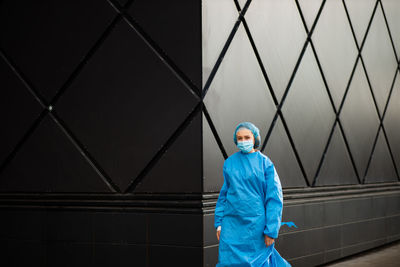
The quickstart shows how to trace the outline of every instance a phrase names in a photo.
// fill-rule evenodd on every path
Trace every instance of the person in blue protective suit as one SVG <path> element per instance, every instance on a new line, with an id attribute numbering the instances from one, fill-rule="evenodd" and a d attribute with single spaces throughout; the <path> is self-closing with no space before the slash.
<path id="1" fill-rule="evenodd" d="M 274 242 L 278 235 L 281 223 L 283 199 L 281 183 L 273 163 L 268 157 L 255 148 L 259 147 L 261 140 L 259 130 L 255 125 L 249 122 L 242 122 L 235 128 L 233 139 L 239 150 L 226 159 L 223 165 L 224 182 L 215 209 L 215 226 L 219 243 L 219 253 L 217 267 L 234 266 L 242 267 L 291 266 L 278 252 L 274 247 Z"/>

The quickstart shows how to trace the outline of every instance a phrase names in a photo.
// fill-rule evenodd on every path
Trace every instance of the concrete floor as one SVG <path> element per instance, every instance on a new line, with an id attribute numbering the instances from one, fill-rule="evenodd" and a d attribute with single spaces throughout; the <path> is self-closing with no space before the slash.
<path id="1" fill-rule="evenodd" d="M 332 263 L 324 266 L 329 267 L 364 267 L 376 266 L 395 267 L 400 267 L 400 241 L 378 248 L 349 257 Z"/>

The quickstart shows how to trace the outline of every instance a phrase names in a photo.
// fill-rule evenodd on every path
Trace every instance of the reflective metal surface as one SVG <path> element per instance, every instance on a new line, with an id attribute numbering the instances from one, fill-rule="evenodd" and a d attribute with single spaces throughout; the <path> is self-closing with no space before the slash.
<path id="1" fill-rule="evenodd" d="M 400 59 L 400 18 L 399 14 L 400 10 L 399 3 L 397 0 L 382 0 L 381 2 L 388 22 L 390 31 L 393 39 L 397 54 L 397 55 Z"/>
<path id="2" fill-rule="evenodd" d="M 322 4 L 323 0 L 300 0 L 298 1 L 305 19 L 308 29 L 310 30 L 316 18 L 318 12 Z"/>
<path id="3" fill-rule="evenodd" d="M 360 62 L 357 67 L 344 104 L 340 117 L 344 130 L 345 135 L 349 143 L 350 149 L 356 164 L 359 175 L 363 175 L 365 171 L 374 140 L 379 126 L 379 120 L 368 85 L 365 75 Z"/>
<path id="4" fill-rule="evenodd" d="M 238 123 L 245 121 L 252 121 L 260 130 L 261 136 L 264 137 L 275 113 L 275 106 L 272 100 L 265 81 L 243 26 L 240 26 L 209 89 L 204 101 L 228 155 L 238 151 L 233 141 L 233 132 Z"/>
<path id="5" fill-rule="evenodd" d="M 335 0 L 327 0 L 323 9 L 312 38 L 319 59 L 327 82 L 331 92 L 336 108 L 338 108 L 341 102 L 342 98 L 350 77 L 351 72 L 354 66 L 357 54 L 357 49 L 346 15 L 342 2 Z"/>
<path id="6" fill-rule="evenodd" d="M 336 125 L 335 129 L 322 165 L 318 176 L 316 182 L 316 186 L 336 185 L 353 184 L 359 184 L 356 174 L 354 170 L 347 150 L 345 144 L 342 134 L 338 125 Z"/>
<path id="7" fill-rule="evenodd" d="M 280 1 L 252 1 L 245 17 L 256 46 L 268 76 L 278 100 L 280 100 L 288 84 L 289 79 L 292 74 L 307 36 L 299 14 L 296 5 L 295 1 L 289 0 L 282 0 Z"/>
<path id="8" fill-rule="evenodd" d="M 350 18 L 357 40 L 359 46 L 360 46 L 364 37 L 366 33 L 367 27 L 372 15 L 373 10 L 376 2 L 376 0 L 346 0 L 345 2 Z"/>
<path id="9" fill-rule="evenodd" d="M 362 55 L 366 66 L 367 71 L 381 115 L 382 115 L 388 96 L 393 79 L 397 66 L 396 58 L 389 38 L 381 9 L 377 9 L 376 13 L 362 51 Z"/>
<path id="10" fill-rule="evenodd" d="M 203 188 L 204 192 L 214 192 L 219 191 L 223 184 L 224 179 L 222 171 L 224 162 L 224 158 L 222 153 L 215 139 L 208 123 L 204 115 L 203 116 L 203 178 Z"/>
<path id="11" fill-rule="evenodd" d="M 203 0 L 202 3 L 202 70 L 203 87 L 207 80 L 207 79 L 219 56 L 238 17 L 238 13 L 233 0 Z"/>
<path id="12" fill-rule="evenodd" d="M 386 142 L 382 130 L 378 137 L 373 156 L 370 164 L 368 170 L 365 180 L 366 183 L 383 182 L 393 181 L 397 181 L 396 173 L 390 156 L 388 147 Z"/>
<path id="13" fill-rule="evenodd" d="M 398 170 L 400 171 L 400 120 L 399 116 L 400 112 L 400 76 L 398 71 L 396 80 L 394 85 L 393 90 L 388 106 L 383 123 L 386 131 L 389 142 L 396 164 Z"/>
<path id="14" fill-rule="evenodd" d="M 282 186 L 286 188 L 289 187 L 305 187 L 306 185 L 304 178 L 294 153 L 287 136 L 284 128 L 280 119 L 278 119 L 269 139 L 265 149 L 262 152 L 269 157 L 274 164 L 279 176 Z"/>
<path id="15" fill-rule="evenodd" d="M 308 47 L 297 72 L 282 110 L 291 134 L 302 161 L 304 167 L 309 180 L 311 182 L 317 169 L 319 160 L 322 155 L 324 147 L 328 139 L 329 134 L 335 118 L 335 115 L 314 57 L 310 46 Z"/>

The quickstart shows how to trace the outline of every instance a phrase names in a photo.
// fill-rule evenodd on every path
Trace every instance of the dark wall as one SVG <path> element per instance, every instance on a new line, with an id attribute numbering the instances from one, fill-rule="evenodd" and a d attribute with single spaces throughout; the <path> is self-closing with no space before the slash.
<path id="1" fill-rule="evenodd" d="M 1 252 L 0 266 L 158 266 L 163 265 L 186 266 L 189 260 L 200 266 L 202 261 L 201 173 L 202 116 L 200 103 L 201 71 L 201 1 L 159 1 L 155 0 L 115 1 L 102 1 L 64 2 L 43 1 L 39 3 L 6 1 L 0 1 L 0 117 L 2 128 L 0 132 L 0 236 Z"/>
<path id="2" fill-rule="evenodd" d="M 203 86 L 205 109 L 203 131 L 204 192 L 216 201 L 223 182 L 222 171 L 223 158 L 237 151 L 231 137 L 236 125 L 242 121 L 251 121 L 259 127 L 263 144 L 261 149 L 274 163 L 284 189 L 283 221 L 294 221 L 298 229 L 282 227 L 276 248 L 295 266 L 313 266 L 324 263 L 399 239 L 398 221 L 400 213 L 399 182 L 400 160 L 399 135 L 400 74 L 399 69 L 400 37 L 398 12 L 400 3 L 388 0 L 374 1 L 329 0 L 325 1 L 292 0 L 270 1 L 223 0 L 219 1 L 204 0 L 202 17 L 203 47 Z M 214 266 L 218 256 L 218 244 L 213 226 L 213 209 L 206 210 L 204 222 L 205 266 Z"/>

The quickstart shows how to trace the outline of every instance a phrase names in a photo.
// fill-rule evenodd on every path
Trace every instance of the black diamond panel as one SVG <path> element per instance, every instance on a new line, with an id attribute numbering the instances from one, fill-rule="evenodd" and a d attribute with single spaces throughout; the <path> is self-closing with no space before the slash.
<path id="1" fill-rule="evenodd" d="M 32 95 L 18 77 L 13 72 L 9 65 L 8 66 L 1 56 L 0 59 L 0 85 L 1 89 L 0 106 L 0 118 L 2 130 L 0 132 L 0 165 L 13 149 L 22 137 L 22 136 L 28 129 L 42 109 L 38 101 L 36 101 Z"/>
<path id="2" fill-rule="evenodd" d="M 116 25 L 114 30 L 94 57 L 62 98 L 56 108 L 61 116 L 89 151 L 96 159 L 112 179 L 122 190 L 126 189 L 129 183 L 134 179 L 171 135 L 194 107 L 197 102 L 195 98 L 126 22 L 122 21 Z"/>
<path id="3" fill-rule="evenodd" d="M 116 14 L 106 0 L 94 0 L 78 2 L 70 1 L 46 1 L 36 2 L 29 1 L 24 3 L 13 1 L 2 1 L 0 12 L 0 45 L 45 98 L 48 102 L 60 88 L 103 32 Z"/>
<path id="4" fill-rule="evenodd" d="M 183 192 L 201 192 L 202 187 L 201 170 L 201 134 L 202 116 L 200 112 L 181 134 L 178 138 L 159 160 L 158 162 L 144 178 L 143 182 L 137 186 L 135 192 L 172 192 L 176 193 Z"/>
<path id="5" fill-rule="evenodd" d="M 23 147 L 6 167 L 0 177 L 0 191 L 5 192 L 15 191 L 22 192 L 109 192 L 110 190 L 98 173 L 64 133 L 52 118 L 48 114 L 26 142 Z"/>
<path id="6" fill-rule="evenodd" d="M 135 0 L 131 6 L 129 13 L 132 17 L 150 36 L 161 48 L 178 66 L 199 88 L 201 85 L 201 36 L 200 32 L 201 26 L 201 1 L 172 0 L 168 1 L 160 0 Z"/>

